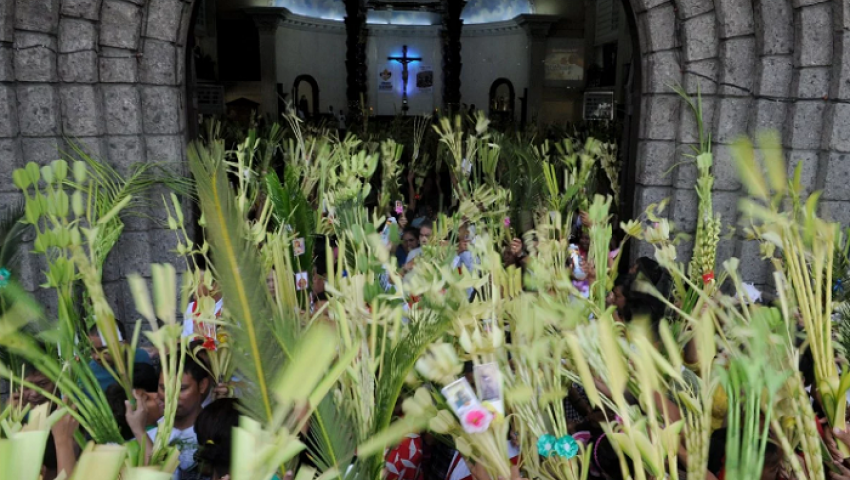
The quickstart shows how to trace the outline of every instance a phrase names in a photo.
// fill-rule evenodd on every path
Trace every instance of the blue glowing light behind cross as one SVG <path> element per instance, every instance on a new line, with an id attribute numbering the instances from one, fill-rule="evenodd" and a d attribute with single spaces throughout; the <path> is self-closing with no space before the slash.
<path id="1" fill-rule="evenodd" d="M 408 67 L 409 63 L 422 61 L 422 57 L 408 57 L 408 48 L 405 44 L 402 49 L 402 56 L 392 56 L 388 57 L 388 60 L 398 62 L 402 64 L 402 81 L 403 85 L 402 108 L 402 112 L 406 113 L 409 109 L 407 91 L 407 85 L 409 76 Z"/>

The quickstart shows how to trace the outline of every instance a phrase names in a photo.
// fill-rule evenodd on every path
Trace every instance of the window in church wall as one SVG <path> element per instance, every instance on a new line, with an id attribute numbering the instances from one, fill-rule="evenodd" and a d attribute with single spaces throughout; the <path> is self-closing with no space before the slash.
<path id="1" fill-rule="evenodd" d="M 621 0 L 596 0 L 595 19 L 595 33 L 594 44 L 600 45 L 616 39 L 619 35 L 619 19 L 622 8 Z"/>

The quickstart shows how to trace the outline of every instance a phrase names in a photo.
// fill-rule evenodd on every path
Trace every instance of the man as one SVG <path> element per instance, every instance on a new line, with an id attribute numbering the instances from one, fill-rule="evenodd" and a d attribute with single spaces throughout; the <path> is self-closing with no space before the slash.
<path id="1" fill-rule="evenodd" d="M 106 392 L 109 387 L 118 382 L 105 366 L 113 366 L 113 360 L 110 355 L 105 337 L 101 333 L 95 324 L 88 332 L 88 336 L 91 346 L 91 359 L 89 363 L 90 368 L 102 390 Z M 134 363 L 138 363 L 152 365 L 153 363 L 150 355 L 145 349 L 137 348 L 134 357 Z M 116 319 L 115 321 L 117 332 L 117 336 L 122 349 L 127 346 L 126 341 L 126 330 L 122 322 Z"/>
<path id="2" fill-rule="evenodd" d="M 203 408 L 203 403 L 209 397 L 212 381 L 204 367 L 188 354 L 184 359 L 185 363 L 172 432 L 169 438 L 170 444 L 177 446 L 180 451 L 178 467 L 173 476 L 173 480 L 193 480 L 202 478 L 194 456 L 198 446 L 194 425 Z M 139 444 L 146 444 L 146 452 L 150 453 L 158 431 L 158 427 L 146 431 L 147 407 L 144 397 L 135 392 L 137 403 L 135 411 L 128 400 L 125 404 L 127 422 Z M 165 395 L 164 379 L 160 376 L 158 399 L 160 407 L 164 409 Z"/>
<path id="3" fill-rule="evenodd" d="M 35 407 L 49 402 L 50 400 L 41 393 L 41 391 L 52 394 L 56 394 L 56 385 L 48 377 L 31 365 L 27 364 L 24 367 L 24 381 L 33 387 L 25 386 L 20 390 L 16 390 L 11 393 L 11 403 L 16 404 L 20 402 L 22 406 L 28 406 Z"/>
<path id="4" fill-rule="evenodd" d="M 133 385 L 134 397 L 144 398 L 147 410 L 146 428 L 154 428 L 164 413 L 159 404 L 158 391 L 160 373 L 151 365 L 143 363 L 135 363 L 132 381 Z M 133 431 L 126 422 L 125 402 L 127 398 L 124 389 L 119 384 L 115 383 L 106 390 L 106 398 L 115 417 L 124 440 L 132 440 L 135 436 Z"/>

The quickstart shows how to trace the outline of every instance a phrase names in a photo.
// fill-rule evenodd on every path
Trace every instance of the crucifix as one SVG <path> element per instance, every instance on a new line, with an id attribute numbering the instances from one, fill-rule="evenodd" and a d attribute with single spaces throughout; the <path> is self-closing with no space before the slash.
<path id="1" fill-rule="evenodd" d="M 402 78 L 403 84 L 402 111 L 405 112 L 409 111 L 407 92 L 407 86 L 409 74 L 408 69 L 408 64 L 415 61 L 420 61 L 423 59 L 419 57 L 407 57 L 408 48 L 405 44 L 402 49 L 402 57 L 388 57 L 388 60 L 398 62 L 402 64 Z"/>

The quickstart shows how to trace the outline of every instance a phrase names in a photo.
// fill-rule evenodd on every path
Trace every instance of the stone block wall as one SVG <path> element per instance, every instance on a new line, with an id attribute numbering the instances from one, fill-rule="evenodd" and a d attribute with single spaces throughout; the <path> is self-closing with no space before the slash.
<path id="1" fill-rule="evenodd" d="M 184 88 L 185 46 L 193 9 L 192 0 L 0 0 L 0 209 L 7 208 L 21 199 L 11 181 L 11 171 L 31 161 L 43 165 L 59 157 L 60 150 L 67 151 L 70 141 L 80 145 L 91 155 L 109 162 L 121 173 L 137 162 L 171 162 L 183 165 L 186 127 Z M 135 318 L 133 303 L 124 278 L 134 271 L 148 277 L 150 262 L 175 261 L 174 256 L 168 253 L 174 246 L 174 235 L 165 229 L 160 215 L 150 218 L 130 218 L 126 223 L 125 232 L 105 266 L 104 285 L 119 318 Z M 43 265 L 30 256 L 18 272 L 27 288 L 34 291 L 50 313 L 56 300 L 36 288 L 43 280 Z M 159 191 L 151 199 L 159 203 Z M 179 269 L 183 262 L 174 262 Z"/>
<path id="2" fill-rule="evenodd" d="M 636 212 L 665 197 L 672 199 L 666 215 L 685 231 L 694 231 L 697 201 L 693 188 L 696 171 L 692 165 L 681 165 L 665 176 L 670 167 L 687 159 L 683 157 L 698 140 L 693 114 L 669 87 L 679 82 L 694 96 L 701 89 L 705 120 L 714 140 L 715 176 L 714 208 L 722 215 L 724 223 L 735 225 L 741 186 L 732 163 L 729 145 L 740 135 L 752 135 L 763 128 L 780 131 L 790 172 L 797 163 L 803 162 L 803 182 L 808 190 L 823 189 L 823 212 L 846 226 L 850 221 L 850 3 L 846 0 L 629 0 L 637 17 L 643 70 L 641 128 L 637 162 Z M 730 254 L 741 258 L 744 280 L 762 284 L 769 282 L 769 268 L 757 259 L 758 245 L 739 238 L 721 244 L 718 259 Z M 638 245 L 635 254 L 647 254 L 650 250 L 644 245 Z"/>

